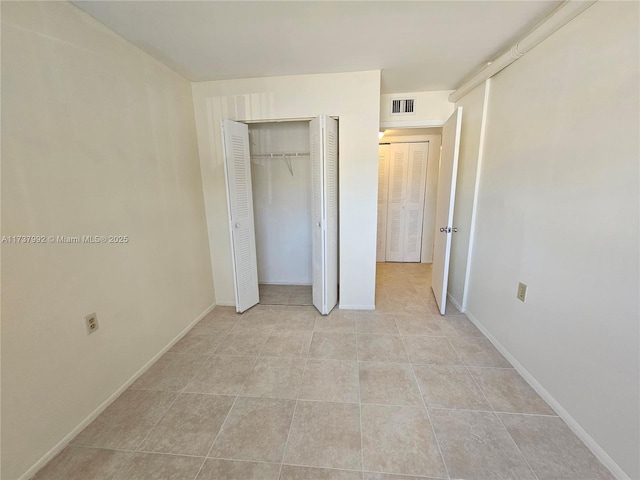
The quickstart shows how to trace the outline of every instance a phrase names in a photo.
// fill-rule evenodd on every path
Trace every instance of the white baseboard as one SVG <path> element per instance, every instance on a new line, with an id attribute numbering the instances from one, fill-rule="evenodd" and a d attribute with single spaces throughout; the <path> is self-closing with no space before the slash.
<path id="1" fill-rule="evenodd" d="M 236 306 L 235 301 L 217 301 L 217 305 L 220 306 L 234 307 Z"/>
<path id="2" fill-rule="evenodd" d="M 375 310 L 375 305 L 349 305 L 341 304 L 337 307 L 342 310 Z"/>
<path id="3" fill-rule="evenodd" d="M 624 471 L 605 451 L 562 406 L 534 377 L 482 324 L 471 312 L 467 311 L 465 314 L 512 365 L 518 372 L 529 384 L 551 407 L 565 422 L 573 432 L 612 473 L 618 480 L 630 480 L 630 478 Z"/>
<path id="4" fill-rule="evenodd" d="M 199 322 L 204 317 L 216 307 L 215 301 L 173 339 L 157 354 L 144 365 L 80 423 L 60 441 L 44 455 L 24 473 L 17 480 L 28 480 L 33 476 L 48 462 L 65 448 L 71 440 L 94 420 L 111 404 L 131 385 L 143 374 L 164 354 Z"/>

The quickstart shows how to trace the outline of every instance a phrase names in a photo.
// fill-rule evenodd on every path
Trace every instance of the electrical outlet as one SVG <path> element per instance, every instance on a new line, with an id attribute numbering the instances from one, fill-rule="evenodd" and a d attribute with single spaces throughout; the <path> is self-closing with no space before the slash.
<path id="1" fill-rule="evenodd" d="M 524 284 L 520 282 L 518 286 L 517 297 L 520 301 L 525 302 L 526 298 L 527 289 L 527 285 Z"/>
<path id="2" fill-rule="evenodd" d="M 97 315 L 95 312 L 90 314 L 85 317 L 85 321 L 87 330 L 87 334 L 90 334 L 95 332 L 99 327 L 98 321 L 97 319 Z"/>

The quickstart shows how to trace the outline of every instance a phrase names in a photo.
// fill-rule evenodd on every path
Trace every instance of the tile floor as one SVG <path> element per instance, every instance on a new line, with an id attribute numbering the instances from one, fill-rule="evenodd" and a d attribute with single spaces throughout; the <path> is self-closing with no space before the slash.
<path id="1" fill-rule="evenodd" d="M 309 307 L 256 307 L 241 316 L 229 308 L 216 308 L 143 375 L 37 475 L 35 479 L 91 480 L 175 479 L 180 480 L 307 480 L 532 479 L 582 480 L 614 478 L 469 321 L 450 306 L 447 317 L 438 316 L 428 283 L 430 266 L 415 264 L 382 264 L 378 266 L 378 310 L 372 312 L 336 311 L 324 318 Z"/>
<path id="2" fill-rule="evenodd" d="M 259 284 L 260 305 L 292 305 L 297 306 L 312 305 L 312 287 L 309 285 L 283 285 Z"/>

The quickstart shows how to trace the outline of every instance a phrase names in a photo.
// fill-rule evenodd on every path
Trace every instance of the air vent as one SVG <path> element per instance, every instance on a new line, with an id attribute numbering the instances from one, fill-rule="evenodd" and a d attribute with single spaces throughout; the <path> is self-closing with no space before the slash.
<path id="1" fill-rule="evenodd" d="M 393 99 L 391 103 L 391 114 L 393 115 L 410 114 L 414 114 L 415 99 Z"/>

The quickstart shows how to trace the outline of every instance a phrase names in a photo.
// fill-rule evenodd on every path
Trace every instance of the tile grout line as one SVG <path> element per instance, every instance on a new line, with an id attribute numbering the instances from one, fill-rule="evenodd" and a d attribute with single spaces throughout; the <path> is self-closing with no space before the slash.
<path id="1" fill-rule="evenodd" d="M 185 390 L 188 385 L 205 366 L 210 361 L 212 357 L 217 356 L 225 356 L 223 355 L 216 355 L 215 351 L 216 352 L 237 325 L 239 319 L 236 319 L 233 326 L 229 329 L 220 341 L 212 350 L 200 367 L 191 377 L 179 391 L 179 393 L 203 394 L 210 395 L 217 395 L 207 392 L 208 393 L 198 392 L 193 392 Z M 243 316 L 244 314 L 236 314 L 235 315 Z M 211 312 L 215 311 L 215 309 Z"/>
<path id="2" fill-rule="evenodd" d="M 537 474 L 530 464 L 526 457 L 513 437 L 504 424 L 502 420 L 498 414 L 494 413 L 501 425 L 504 429 L 512 443 L 517 449 L 521 455 L 526 464 L 534 476 L 536 480 L 540 480 Z"/>
<path id="3" fill-rule="evenodd" d="M 297 402 L 297 397 L 299 394 L 299 388 L 296 396 L 296 400 L 294 406 L 294 410 L 291 417 L 289 428 L 287 435 L 287 439 L 284 446 L 280 462 L 280 466 L 277 479 L 279 479 L 281 475 L 282 467 L 288 444 L 289 436 L 290 436 L 293 422 L 297 408 L 298 400 Z M 280 314 L 278 319 L 273 325 L 269 337 L 265 341 L 256 358 L 256 364 L 261 355 L 265 348 L 269 338 L 273 333 L 275 331 L 275 327 L 279 320 L 281 320 L 284 315 L 284 311 L 285 309 L 281 306 L 279 309 Z M 247 376 L 243 385 L 240 391 L 244 390 L 247 381 L 253 371 L 253 367 L 251 371 Z M 300 382 L 302 383 L 302 379 L 304 376 L 304 372 L 306 368 L 306 358 L 305 361 L 305 365 L 303 368 L 303 374 Z M 314 324 L 315 327 L 315 321 Z M 254 365 L 255 368 L 255 362 Z"/>
<path id="4" fill-rule="evenodd" d="M 136 445 L 135 450 L 137 452 L 140 446 L 144 443 L 151 433 L 157 426 L 160 422 L 166 415 L 170 409 L 177 400 L 180 395 L 180 392 L 172 392 L 176 394 L 173 400 L 159 418 L 149 430 L 143 439 Z M 162 393 L 168 393 L 167 391 Z"/>
<path id="5" fill-rule="evenodd" d="M 231 462 L 248 463 L 252 463 L 272 465 L 278 465 L 277 462 L 272 462 L 260 460 L 253 460 L 238 458 L 229 457 L 221 456 L 210 456 L 205 459 L 218 460 L 227 461 Z"/>
<path id="6" fill-rule="evenodd" d="M 202 370 L 218 348 L 224 341 L 226 339 L 237 323 L 237 320 L 236 320 L 233 327 L 229 328 L 223 336 L 219 343 L 215 345 L 210 354 L 203 353 L 202 356 L 206 356 L 206 359 L 204 359 L 199 367 L 194 372 L 189 379 L 181 388 L 176 391 L 177 394 L 184 393 L 185 388 L 196 375 Z M 194 352 L 173 352 L 169 351 L 165 353 L 172 353 L 178 355 L 189 355 L 187 354 L 200 355 Z M 186 335 L 191 332 L 202 322 L 203 318 L 195 325 L 188 331 Z M 140 390 L 163 391 L 165 390 L 137 389 Z M 155 366 L 158 362 L 158 361 L 164 357 L 164 354 L 162 358 L 161 356 L 154 364 Z M 214 308 L 207 316 L 215 311 L 215 306 Z M 202 336 L 208 336 L 207 334 Z M 133 385 L 129 387 L 130 389 Z M 155 428 L 156 424 L 153 428 Z"/>
<path id="7" fill-rule="evenodd" d="M 525 463 L 528 467 L 536 480 L 539 480 L 539 478 L 522 451 L 515 441 L 502 421 L 495 408 L 485 393 L 479 382 L 476 379 L 471 370 L 471 367 L 465 363 L 464 367 L 474 383 L 481 393 L 493 411 L 492 413 L 498 420 L 500 424 L 504 430 L 507 434 L 509 438 L 520 454 Z M 455 350 L 455 345 L 454 347 L 452 343 L 452 345 Z"/>
<path id="8" fill-rule="evenodd" d="M 233 409 L 238 398 L 238 395 L 236 395 L 229 410 L 215 436 L 199 468 L 194 477 L 194 480 L 196 480 L 200 474 L 206 462 L 215 442 L 223 429 L 224 425 L 226 422 L 229 415 Z"/>
<path id="9" fill-rule="evenodd" d="M 355 336 L 356 344 L 356 362 L 357 384 L 358 405 L 359 411 L 360 438 L 361 444 L 361 460 L 362 476 L 363 480 L 364 480 L 364 472 L 365 468 L 364 459 L 364 449 L 363 434 L 362 411 L 362 401 L 360 381 L 360 368 L 358 334 L 357 332 L 358 328 L 357 319 L 354 315 L 354 327 L 356 332 Z"/>
<path id="10" fill-rule="evenodd" d="M 134 451 L 131 451 L 131 453 L 140 453 L 152 455 L 158 455 L 171 456 L 180 457 L 197 458 L 201 458 L 206 459 L 206 456 L 178 453 L 167 452 L 163 452 L 148 450 L 138 450 Z"/>
<path id="11" fill-rule="evenodd" d="M 491 413 L 507 415 L 534 416 L 535 417 L 561 418 L 559 416 L 555 415 L 524 413 L 502 411 L 481 409 L 463 408 L 443 407 L 437 406 L 433 406 L 428 408 L 431 410 L 440 410 L 453 411 Z"/>
<path id="12" fill-rule="evenodd" d="M 413 367 L 413 364 L 410 363 L 410 368 L 420 396 L 424 410 L 427 416 L 435 442 L 446 472 L 447 478 L 452 478 L 445 458 L 442 452 L 441 446 L 435 431 L 435 428 L 432 420 L 421 388 Z M 404 343 L 404 338 L 403 340 L 401 336 L 404 350 L 406 355 L 406 346 Z"/>
<path id="13" fill-rule="evenodd" d="M 493 410 L 493 414 L 498 420 L 511 441 L 521 455 L 526 464 L 534 476 L 536 480 L 540 479 L 539 478 L 522 451 L 504 424 L 498 413 L 493 405 L 489 399 L 486 395 L 480 384 L 476 379 L 471 371 L 469 366 L 465 365 L 468 374 L 476 385 L 489 405 Z"/>
<path id="14" fill-rule="evenodd" d="M 210 447 L 194 479 L 195 480 L 200 474 L 218 438 L 223 430 L 226 423 L 231 413 L 232 412 L 239 397 L 239 394 L 243 389 L 254 367 L 258 360 L 259 356 L 255 355 L 251 368 L 249 372 L 246 376 L 243 382 L 242 386 L 239 387 L 237 393 L 231 406 L 212 442 Z M 261 352 L 264 347 L 264 343 L 260 351 Z"/>
<path id="15" fill-rule="evenodd" d="M 167 408 L 159 418 L 149 430 L 143 439 L 137 444 L 133 450 L 128 450 L 134 454 L 139 453 L 138 449 L 144 442 L 148 438 L 149 434 L 153 431 L 158 424 L 178 398 L 180 394 L 179 392 L 174 392 L 175 396 L 174 398 Z M 116 475 L 122 471 L 126 466 L 126 464 L 124 464 L 116 470 Z M 162 393 L 167 393 L 166 391 Z M 91 447 L 90 445 L 86 447 Z"/>
<path id="16" fill-rule="evenodd" d="M 280 467 L 277 479 L 280 479 L 282 475 L 282 471 L 284 464 L 285 457 L 286 455 L 295 417 L 297 410 L 302 383 L 303 382 L 309 357 L 307 356 L 305 359 L 303 370 L 295 401 L 294 410 L 292 414 L 286 440 L 284 446 L 280 462 Z M 309 345 L 310 347 L 311 341 Z M 315 327 L 315 321 L 314 324 Z"/>
<path id="17" fill-rule="evenodd" d="M 207 362 L 215 353 L 219 347 L 230 334 L 236 326 L 238 322 L 238 319 L 235 319 L 232 327 L 228 329 L 221 339 L 220 342 L 213 347 L 211 353 L 208 354 L 207 359 L 203 363 L 203 364 Z M 192 332 L 194 328 L 196 328 L 202 321 L 202 320 L 195 325 L 188 333 Z M 215 312 L 215 307 L 214 309 L 209 313 Z M 228 318 L 226 317 L 221 317 L 221 319 Z M 181 352 L 184 353 L 190 353 L 188 352 Z M 241 316 L 244 314 L 238 314 Z M 179 353 L 178 351 L 173 353 Z"/>

